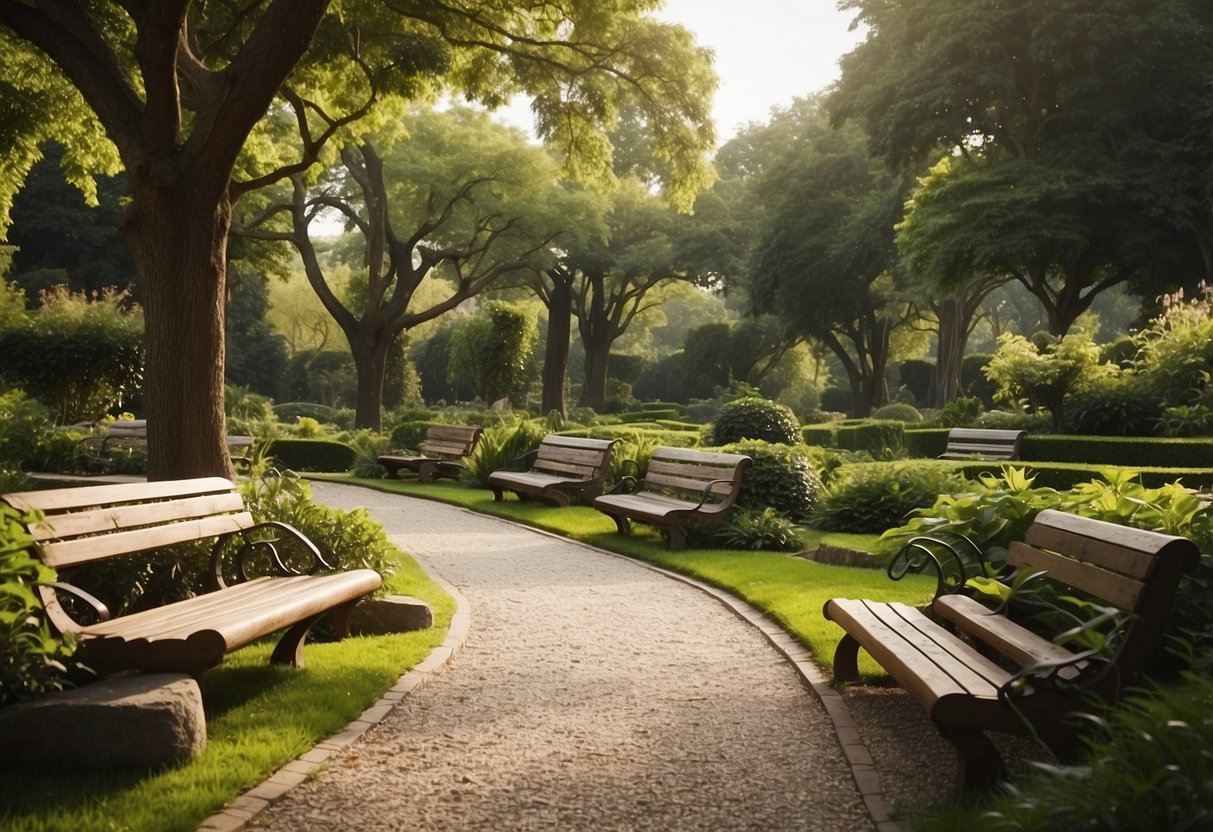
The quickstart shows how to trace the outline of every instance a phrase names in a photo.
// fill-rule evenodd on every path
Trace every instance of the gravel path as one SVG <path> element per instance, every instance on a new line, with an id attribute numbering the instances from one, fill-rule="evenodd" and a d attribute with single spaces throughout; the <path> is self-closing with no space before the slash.
<path id="1" fill-rule="evenodd" d="M 398 545 L 459 589 L 470 604 L 471 628 L 466 642 L 443 673 L 412 693 L 317 776 L 290 791 L 253 821 L 256 827 L 283 830 L 379 829 L 860 830 L 873 828 L 824 707 L 764 637 L 704 593 L 629 561 L 449 506 L 338 485 L 314 483 L 316 499 L 345 509 L 365 505 Z"/>

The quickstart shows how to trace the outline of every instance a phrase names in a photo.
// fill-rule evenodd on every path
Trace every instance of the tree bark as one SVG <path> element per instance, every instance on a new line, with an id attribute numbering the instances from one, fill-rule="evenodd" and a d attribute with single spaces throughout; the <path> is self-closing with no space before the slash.
<path id="1" fill-rule="evenodd" d="M 567 415 L 565 396 L 571 332 L 572 308 L 572 276 L 550 270 L 547 275 L 554 282 L 548 294 L 548 321 L 542 384 L 542 413 L 546 414 L 556 411 L 562 416 Z"/>
<path id="2" fill-rule="evenodd" d="M 225 354 L 226 247 L 231 215 L 231 203 L 196 197 L 200 188 L 178 187 L 165 189 L 142 183 L 133 175 L 135 199 L 120 231 L 135 260 L 145 311 L 145 400 L 148 423 L 148 479 L 157 479 L 234 475 L 226 444 L 223 379 Z"/>

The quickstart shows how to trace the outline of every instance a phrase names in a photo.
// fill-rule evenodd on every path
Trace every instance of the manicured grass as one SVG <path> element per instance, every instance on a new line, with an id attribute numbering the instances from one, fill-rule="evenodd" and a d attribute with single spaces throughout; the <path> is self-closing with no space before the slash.
<path id="1" fill-rule="evenodd" d="M 453 600 L 426 576 L 411 557 L 402 554 L 399 570 L 391 580 L 391 589 L 429 601 L 434 610 L 436 626 L 421 632 L 348 639 L 339 643 L 309 643 L 305 650 L 306 668 L 300 669 L 268 665 L 273 639 L 258 643 L 231 654 L 224 664 L 204 674 L 201 685 L 208 723 L 208 745 L 200 756 L 180 766 L 135 771 L 73 772 L 6 769 L 0 773 L 0 828 L 10 830 L 192 830 L 237 796 L 357 717 L 395 683 L 403 671 L 424 659 L 443 639 L 454 608 Z M 70 763 L 74 755 L 67 749 L 62 759 Z"/>
<path id="2" fill-rule="evenodd" d="M 823 603 L 833 597 L 858 597 L 926 604 L 935 590 L 935 580 L 913 574 L 895 583 L 881 570 L 829 566 L 781 553 L 694 549 L 670 553 L 655 528 L 635 523 L 632 536 L 619 535 L 611 518 L 587 506 L 554 507 L 540 501 L 521 501 L 508 497 L 501 503 L 494 502 L 491 492 L 454 483 L 421 483 L 415 480 L 375 480 L 326 475 L 314 477 L 460 505 L 478 512 L 499 516 L 695 577 L 732 593 L 780 621 L 787 630 L 811 650 L 819 663 L 829 668 L 841 630 L 822 616 Z M 851 548 L 870 548 L 877 536 L 817 532 L 813 542 Z M 867 677 L 884 677 L 884 672 L 861 651 L 860 672 Z"/>

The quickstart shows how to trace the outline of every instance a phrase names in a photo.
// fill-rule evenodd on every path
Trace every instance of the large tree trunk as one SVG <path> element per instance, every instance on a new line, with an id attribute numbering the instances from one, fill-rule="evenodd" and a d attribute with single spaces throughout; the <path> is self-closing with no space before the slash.
<path id="1" fill-rule="evenodd" d="M 583 333 L 583 341 L 585 349 L 585 380 L 581 399 L 581 403 L 600 413 L 605 412 L 607 406 L 606 397 L 610 340 L 600 334 L 587 337 Z"/>
<path id="2" fill-rule="evenodd" d="M 226 249 L 231 213 L 229 201 L 200 198 L 197 193 L 206 189 L 140 187 L 136 181 L 134 206 L 120 229 L 134 256 L 144 304 L 146 341 L 145 398 L 148 427 L 148 478 L 154 480 L 207 476 L 230 476 L 234 475 L 226 444 L 224 385 Z"/>
<path id="3" fill-rule="evenodd" d="M 357 338 L 350 338 L 357 379 L 356 407 L 355 426 L 380 432 L 382 428 L 382 394 L 391 340 L 385 337 L 359 332 Z"/>
<path id="4" fill-rule="evenodd" d="M 570 346 L 572 311 L 572 280 L 565 280 L 561 275 L 549 275 L 554 282 L 549 294 L 547 338 L 544 361 L 542 388 L 542 411 L 545 415 L 554 411 L 566 416 L 565 393 Z"/>
<path id="5" fill-rule="evenodd" d="M 962 369 L 970 323 L 965 314 L 967 305 L 963 297 L 953 297 L 940 302 L 936 306 L 939 322 L 936 364 L 931 380 L 928 405 L 933 408 L 941 408 L 959 395 L 962 385 Z"/>

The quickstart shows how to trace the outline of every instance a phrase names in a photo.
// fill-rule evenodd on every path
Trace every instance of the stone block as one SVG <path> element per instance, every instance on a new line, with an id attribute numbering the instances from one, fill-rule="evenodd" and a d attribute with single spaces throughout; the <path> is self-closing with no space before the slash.
<path id="1" fill-rule="evenodd" d="M 194 678 L 173 672 L 112 677 L 0 709 L 0 747 L 4 748 L 8 764 L 50 764 L 69 767 L 144 766 L 185 760 L 201 752 L 206 744 L 206 722 L 199 688 Z"/>
<path id="2" fill-rule="evenodd" d="M 433 611 L 427 603 L 413 597 L 400 595 L 390 595 L 385 597 L 368 599 L 358 604 L 351 613 L 350 624 L 351 632 L 358 635 L 375 635 L 404 632 L 426 629 L 433 626 Z"/>

